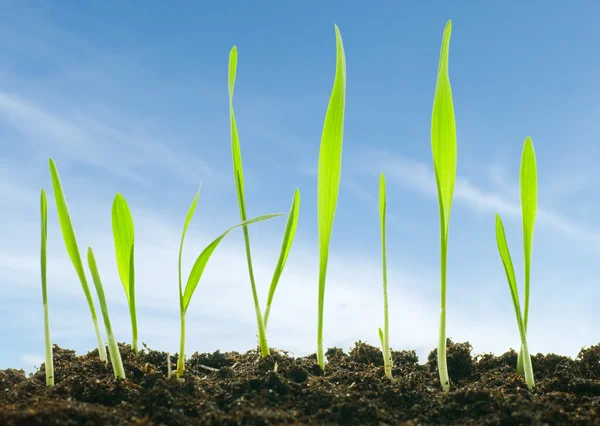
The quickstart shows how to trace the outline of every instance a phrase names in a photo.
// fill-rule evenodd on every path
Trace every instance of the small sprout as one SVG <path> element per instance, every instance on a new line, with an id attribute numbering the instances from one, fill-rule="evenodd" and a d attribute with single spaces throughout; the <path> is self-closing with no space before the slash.
<path id="1" fill-rule="evenodd" d="M 323 345 L 323 318 L 326 278 L 331 236 L 338 199 L 342 156 L 346 86 L 346 62 L 342 39 L 338 26 L 335 24 L 336 42 L 336 71 L 332 90 L 327 110 L 322 133 L 318 166 L 318 228 L 319 250 L 319 279 L 318 312 L 317 360 L 320 367 L 324 370 L 325 364 Z"/>
<path id="2" fill-rule="evenodd" d="M 447 392 L 450 388 L 447 365 L 446 352 L 446 277 L 448 238 L 450 215 L 456 172 L 457 151 L 456 140 L 456 129 L 451 87 L 448 72 L 448 65 L 449 47 L 452 24 L 450 20 L 446 23 L 440 54 L 436 87 L 433 106 L 431 126 L 431 138 L 432 150 L 438 196 L 440 223 L 441 259 L 441 304 L 439 338 L 437 356 L 439 375 L 442 388 Z"/>
<path id="3" fill-rule="evenodd" d="M 259 345 L 262 357 L 267 357 L 270 353 L 266 334 L 267 324 L 273 298 L 294 238 L 298 219 L 300 196 L 299 190 L 295 189 L 292 205 L 286 226 L 280 254 L 272 279 L 269 291 L 266 309 L 264 315 L 261 311 L 258 294 L 256 287 L 251 255 L 249 235 L 246 225 L 242 226 L 249 274 L 258 329 L 258 335 Z M 237 69 L 237 47 L 233 46 L 230 52 L 229 59 L 228 82 L 231 137 L 232 156 L 235 182 L 241 222 L 246 221 L 247 217 L 244 189 L 244 178 L 240 143 L 233 105 L 233 98 Z"/>
<path id="4" fill-rule="evenodd" d="M 138 337 L 135 294 L 134 244 L 134 228 L 132 216 L 130 210 L 124 197 L 118 192 L 114 199 L 112 207 L 112 226 L 116 256 L 119 275 L 126 294 L 130 315 L 132 330 L 132 346 L 136 354 L 138 353 Z"/>
<path id="5" fill-rule="evenodd" d="M 96 334 L 100 359 L 106 363 L 108 361 L 106 351 L 100 331 L 94 303 L 89 288 L 83 265 L 79 251 L 62 186 L 59 173 L 54 160 L 50 157 L 49 164 L 59 220 L 64 242 L 68 253 L 81 284 L 90 310 Z"/>
<path id="6" fill-rule="evenodd" d="M 519 300 L 518 291 L 515 274 L 505 235 L 503 224 L 499 215 L 496 213 L 496 235 L 498 248 L 504 267 L 507 278 L 516 315 L 521 341 L 520 355 L 523 359 L 525 378 L 528 388 L 531 389 L 534 387 L 534 378 L 530 355 L 528 349 L 525 330 Z"/>
<path id="7" fill-rule="evenodd" d="M 180 348 L 177 366 L 177 377 L 182 379 L 185 369 L 185 316 L 193 294 L 200 280 L 206 266 L 211 256 L 219 244 L 228 233 L 235 228 L 266 220 L 283 214 L 270 214 L 257 217 L 240 223 L 231 227 L 224 232 L 203 250 L 196 260 L 191 270 L 184 290 L 182 281 L 181 262 L 184 239 L 190 222 L 194 214 L 200 192 L 200 186 L 189 209 L 185 220 L 180 245 L 178 265 L 179 285 L 180 317 Z"/>
<path id="8" fill-rule="evenodd" d="M 126 378 L 120 353 L 117 342 L 114 336 L 109 318 L 108 309 L 103 289 L 96 262 L 91 247 L 89 247 L 87 252 L 88 262 L 99 301 L 107 335 L 110 358 L 114 374 L 116 378 L 124 379 Z"/>
<path id="9" fill-rule="evenodd" d="M 44 332 L 45 354 L 45 363 L 46 385 L 50 387 L 54 385 L 53 351 L 52 346 L 50 333 L 49 312 L 47 293 L 47 259 L 46 255 L 47 251 L 47 200 L 45 191 L 42 187 L 40 202 L 41 224 L 41 251 L 40 255 L 41 271 L 42 293 L 44 316 Z"/>
<path id="10" fill-rule="evenodd" d="M 386 206 L 387 202 L 386 195 L 386 186 L 384 172 L 380 174 L 379 196 L 380 224 L 382 246 L 382 257 L 383 279 L 384 314 L 384 331 L 380 327 L 378 331 L 383 353 L 385 375 L 389 380 L 393 380 L 392 371 L 392 365 L 391 349 L 389 343 L 389 329 L 388 306 L 387 281 L 386 250 Z"/>

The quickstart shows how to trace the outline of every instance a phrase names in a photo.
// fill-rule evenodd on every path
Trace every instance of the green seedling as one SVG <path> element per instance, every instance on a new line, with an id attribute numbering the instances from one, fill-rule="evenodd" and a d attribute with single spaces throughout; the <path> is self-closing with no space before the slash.
<path id="1" fill-rule="evenodd" d="M 436 87 L 432 114 L 431 135 L 432 151 L 438 196 L 440 227 L 441 266 L 440 270 L 441 280 L 441 304 L 439 337 L 437 357 L 439 374 L 441 385 L 444 391 L 448 391 L 450 387 L 447 367 L 446 350 L 446 279 L 448 239 L 450 215 L 456 172 L 457 153 L 455 117 L 448 68 L 449 47 L 452 24 L 450 19 L 446 25 L 444 32 L 440 55 Z"/>
<path id="2" fill-rule="evenodd" d="M 537 206 L 537 171 L 535 153 L 532 142 L 530 137 L 527 137 L 523 147 L 520 172 L 520 195 L 522 211 L 523 231 L 524 265 L 525 278 L 524 293 L 524 326 L 525 332 L 527 334 L 529 310 L 530 288 L 530 276 L 532 248 Z M 520 352 L 518 359 L 517 370 L 520 374 L 524 374 L 522 353 Z"/>
<path id="3" fill-rule="evenodd" d="M 520 306 L 519 299 L 518 290 L 513 266 L 505 235 L 503 224 L 499 215 L 496 213 L 496 236 L 498 249 L 503 263 L 509 286 L 517 320 L 521 340 L 520 355 L 523 360 L 524 370 L 526 383 L 529 389 L 534 388 L 534 378 L 532 365 L 527 343 L 526 332 Z"/>
<path id="4" fill-rule="evenodd" d="M 119 276 L 126 294 L 130 315 L 132 331 L 132 346 L 136 354 L 138 353 L 138 337 L 135 292 L 134 246 L 134 227 L 131 213 L 125 198 L 118 192 L 114 199 L 112 207 L 112 225 L 115 249 Z"/>
<path id="5" fill-rule="evenodd" d="M 386 378 L 393 381 L 392 371 L 393 363 L 392 365 L 391 349 L 389 343 L 389 329 L 388 306 L 387 277 L 386 254 L 386 206 L 387 202 L 386 193 L 386 185 L 384 173 L 381 173 L 379 187 L 379 201 L 380 227 L 382 246 L 382 258 L 383 280 L 384 315 L 384 331 L 380 328 L 378 329 L 384 361 L 384 369 Z"/>
<path id="6" fill-rule="evenodd" d="M 243 226 L 243 231 L 247 262 L 258 330 L 259 345 L 262 357 L 267 357 L 270 353 L 266 333 L 268 318 L 273 298 L 294 238 L 298 217 L 300 198 L 300 190 L 296 189 L 286 227 L 280 254 L 272 279 L 264 318 L 260 307 L 253 269 L 248 229 L 246 225 Z M 233 105 L 233 98 L 237 69 L 237 49 L 234 45 L 230 52 L 229 59 L 228 82 L 231 140 L 233 167 L 240 217 L 241 222 L 246 221 L 247 217 L 244 187 L 244 178 L 240 143 Z"/>
<path id="7" fill-rule="evenodd" d="M 45 191 L 42 187 L 40 199 L 41 227 L 41 240 L 40 261 L 41 271 L 42 293 L 44 316 L 44 332 L 45 354 L 45 363 L 46 385 L 50 387 L 54 385 L 53 352 L 50 333 L 49 312 L 47 293 L 47 207 L 47 200 Z"/>
<path id="8" fill-rule="evenodd" d="M 126 378 L 122 361 L 118 345 L 113 333 L 111 325 L 103 288 L 99 274 L 95 258 L 91 247 L 88 247 L 87 257 L 88 259 L 88 263 L 96 290 L 104 322 L 107 335 L 110 358 L 114 374 L 116 378 L 124 379 Z"/>
<path id="9" fill-rule="evenodd" d="M 178 265 L 179 279 L 180 322 L 180 350 L 177 365 L 177 370 L 176 374 L 179 379 L 183 376 L 185 369 L 185 317 L 193 294 L 199 282 L 207 264 L 211 256 L 219 244 L 228 233 L 235 228 L 244 226 L 279 216 L 283 214 L 270 214 L 261 216 L 248 220 L 242 222 L 229 228 L 207 246 L 201 253 L 196 260 L 190 273 L 184 290 L 182 282 L 181 264 L 183 245 L 188 226 L 191 221 L 195 211 L 200 192 L 199 188 L 191 205 L 186 216 L 180 244 Z"/>
<path id="10" fill-rule="evenodd" d="M 94 303 L 89 288 L 74 232 L 69 213 L 60 178 L 59 173 L 54 160 L 50 157 L 49 164 L 60 226 L 65 246 L 73 265 L 82 286 L 91 314 L 96 334 L 100 359 L 105 362 L 108 362 L 106 351 L 100 331 Z"/>
<path id="11" fill-rule="evenodd" d="M 318 312 L 317 360 L 320 367 L 324 370 L 325 366 L 323 346 L 323 318 L 326 277 L 331 236 L 338 199 L 341 170 L 346 89 L 346 62 L 342 39 L 338 26 L 335 24 L 336 42 L 336 71 L 332 90 L 326 114 L 321 140 L 318 167 L 318 229 L 319 251 L 319 279 Z"/>

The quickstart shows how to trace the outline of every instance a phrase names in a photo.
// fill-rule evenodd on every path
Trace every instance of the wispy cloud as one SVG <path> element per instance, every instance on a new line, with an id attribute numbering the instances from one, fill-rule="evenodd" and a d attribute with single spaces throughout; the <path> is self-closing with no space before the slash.
<path id="1" fill-rule="evenodd" d="M 372 153 L 370 165 L 376 162 L 378 167 L 372 170 L 384 170 L 389 177 L 397 184 L 408 189 L 422 193 L 432 197 L 437 197 L 434 173 L 432 167 L 421 162 L 390 154 Z M 517 195 L 517 202 L 501 193 L 487 191 L 482 189 L 467 179 L 457 176 L 455 186 L 454 199 L 478 211 L 497 213 L 501 215 L 516 218 L 521 216 L 521 209 L 518 200 L 518 186 L 512 187 L 512 191 Z M 559 214 L 539 206 L 537 216 L 538 223 L 560 233 L 567 238 L 579 241 L 600 242 L 600 233 L 570 221 Z M 496 185 L 501 184 L 505 192 L 511 187 L 503 177 L 503 174 L 496 165 L 490 173 Z M 367 169 L 362 169 L 363 174 Z"/>

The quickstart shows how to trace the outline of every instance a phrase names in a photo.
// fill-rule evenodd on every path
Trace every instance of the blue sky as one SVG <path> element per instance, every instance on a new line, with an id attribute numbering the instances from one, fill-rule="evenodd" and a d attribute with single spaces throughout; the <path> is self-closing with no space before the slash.
<path id="1" fill-rule="evenodd" d="M 249 215 L 288 211 L 295 187 L 301 188 L 302 200 L 297 236 L 275 299 L 269 326 L 269 345 L 304 355 L 316 351 L 317 287 L 316 171 L 322 126 L 334 76 L 335 58 L 334 22 L 340 28 L 347 56 L 347 94 L 341 188 L 332 241 L 325 310 L 325 346 L 349 348 L 357 339 L 378 345 L 377 328 L 383 322 L 377 191 L 380 171 L 388 178 L 388 257 L 392 348 L 417 350 L 422 359 L 436 346 L 439 309 L 439 222 L 430 146 L 430 121 L 441 36 L 447 19 L 454 20 L 450 52 L 450 77 L 454 96 L 458 143 L 458 173 L 450 228 L 448 280 L 448 336 L 472 343 L 476 352 L 502 352 L 519 344 L 518 330 L 494 235 L 494 213 L 502 214 L 520 285 L 523 277 L 518 177 L 521 149 L 526 136 L 532 136 L 536 151 L 539 177 L 539 211 L 534 241 L 529 339 L 531 352 L 554 352 L 574 356 L 582 346 L 598 343 L 599 254 L 600 232 L 595 225 L 600 210 L 597 167 L 600 112 L 600 57 L 597 53 L 599 4 L 591 1 L 568 5 L 560 2 L 378 2 L 366 8 L 364 2 L 208 2 L 94 2 L 27 2 L 0 0 L 2 16 L 11 17 L 0 24 L 0 146 L 0 197 L 4 202 L 0 224 L 0 334 L 4 342 L 0 366 L 31 368 L 43 360 L 43 329 L 39 266 L 39 190 L 44 186 L 49 193 L 49 298 L 53 342 L 83 353 L 96 345 L 85 297 L 64 248 L 56 216 L 47 161 L 51 155 L 59 167 L 81 251 L 91 244 L 96 254 L 118 340 L 130 340 L 128 312 L 116 269 L 110 222 L 111 202 L 118 190 L 128 199 L 136 226 L 138 316 L 141 340 L 156 349 L 178 351 L 177 252 L 184 216 L 198 186 L 203 181 L 198 210 L 190 228 L 184 250 L 184 267 L 188 271 L 202 247 L 239 219 L 232 170 L 227 107 L 227 62 L 230 48 L 237 44 L 239 57 L 234 103 L 242 147 Z M 255 323 L 241 231 L 228 236 L 209 264 L 189 309 L 187 351 L 248 350 L 255 346 Z M 251 239 L 261 300 L 264 304 L 286 221 L 278 218 L 251 228 Z"/>

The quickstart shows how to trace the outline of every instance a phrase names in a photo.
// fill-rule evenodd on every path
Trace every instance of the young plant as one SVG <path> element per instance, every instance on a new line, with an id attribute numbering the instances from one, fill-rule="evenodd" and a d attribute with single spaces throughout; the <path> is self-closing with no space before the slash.
<path id="1" fill-rule="evenodd" d="M 50 334 L 49 313 L 47 294 L 47 264 L 46 260 L 47 244 L 47 202 L 45 190 L 42 187 L 40 202 L 41 224 L 41 250 L 40 255 L 41 271 L 42 293 L 44 316 L 44 333 L 46 386 L 54 386 L 53 352 Z"/>
<path id="2" fill-rule="evenodd" d="M 262 357 L 267 357 L 270 353 L 266 335 L 267 324 L 272 300 L 294 238 L 298 217 L 300 194 L 298 189 L 296 189 L 293 200 L 285 231 L 279 259 L 272 279 L 268 297 L 266 310 L 264 319 L 260 308 L 259 299 L 255 281 L 251 255 L 249 235 L 247 225 L 243 225 L 243 231 L 248 268 L 258 329 L 258 339 Z M 246 221 L 247 217 L 244 189 L 244 178 L 240 143 L 233 105 L 233 98 L 237 69 L 237 49 L 234 45 L 230 52 L 229 59 L 228 82 L 229 101 L 231 136 L 232 156 L 235 182 L 241 221 Z"/>
<path id="3" fill-rule="evenodd" d="M 88 247 L 87 257 L 89 266 L 99 301 L 107 335 L 110 358 L 114 374 L 116 378 L 124 379 L 126 378 L 120 353 L 116 340 L 113 333 L 109 317 L 107 304 L 106 301 L 96 262 L 91 247 Z"/>
<path id="4" fill-rule="evenodd" d="M 53 159 L 49 158 L 49 163 L 58 215 L 62 234 L 66 249 L 82 286 L 91 314 L 96 334 L 100 359 L 108 363 L 106 351 L 100 331 L 94 303 L 90 291 L 78 248 L 66 201 L 57 167 Z"/>
<path id="5" fill-rule="evenodd" d="M 524 325 L 525 333 L 527 333 L 529 312 L 530 282 L 531 257 L 537 206 L 537 171 L 535 153 L 532 142 L 530 137 L 527 137 L 523 147 L 520 172 L 520 195 L 522 211 L 523 233 L 524 263 L 525 282 L 524 287 Z M 517 370 L 520 374 L 524 374 L 522 350 L 520 351 L 517 366 Z"/>
<path id="6" fill-rule="evenodd" d="M 379 335 L 383 354 L 385 375 L 389 380 L 393 380 L 392 371 L 392 363 L 391 350 L 389 344 L 389 329 L 388 306 L 387 281 L 386 250 L 386 206 L 387 202 L 386 193 L 386 186 L 384 173 L 381 173 L 379 187 L 379 200 L 380 226 L 382 246 L 382 258 L 383 280 L 384 314 L 384 330 L 379 328 Z"/>
<path id="7" fill-rule="evenodd" d="M 448 71 L 448 65 L 449 47 L 452 23 L 450 19 L 445 26 L 440 54 L 438 71 L 432 115 L 431 132 L 432 151 L 438 196 L 440 223 L 441 267 L 440 271 L 441 279 L 441 304 L 439 338 L 437 356 L 439 374 L 441 385 L 444 391 L 448 391 L 450 387 L 447 367 L 446 350 L 446 279 L 448 235 L 451 208 L 456 172 L 457 147 L 456 142 L 456 129 L 452 95 Z"/>
<path id="8" fill-rule="evenodd" d="M 119 275 L 126 294 L 130 315 L 132 330 L 132 346 L 136 354 L 138 353 L 138 335 L 135 296 L 135 280 L 134 257 L 134 228 L 132 216 L 130 210 L 124 197 L 118 192 L 114 199 L 112 207 L 112 225 L 116 256 Z"/>
<path id="9" fill-rule="evenodd" d="M 496 236 L 498 249 L 503 263 L 509 286 L 517 320 L 521 340 L 520 355 L 522 359 L 524 370 L 526 383 L 529 389 L 534 388 L 534 375 L 527 343 L 526 331 L 521 311 L 519 300 L 518 290 L 513 266 L 505 235 L 503 224 L 499 215 L 496 213 Z"/>
<path id="10" fill-rule="evenodd" d="M 319 250 L 319 282 L 318 305 L 317 360 L 321 368 L 324 369 L 325 363 L 323 348 L 323 318 L 326 277 L 331 236 L 338 198 L 341 169 L 346 89 L 346 62 L 342 39 L 339 29 L 335 24 L 336 42 L 336 69 L 334 82 L 326 114 L 321 140 L 318 167 L 318 228 Z"/>
<path id="11" fill-rule="evenodd" d="M 179 285 L 180 317 L 180 348 L 176 374 L 179 379 L 183 376 L 185 368 L 185 317 L 193 294 L 200 280 L 206 266 L 211 256 L 219 244 L 228 233 L 235 228 L 247 225 L 282 215 L 283 214 L 270 214 L 257 217 L 240 223 L 231 227 L 224 232 L 204 249 L 198 257 L 195 262 L 190 273 L 184 290 L 182 282 L 181 263 L 183 245 L 188 226 L 194 214 L 200 192 L 199 188 L 189 209 L 185 220 L 180 245 L 178 265 Z"/>

